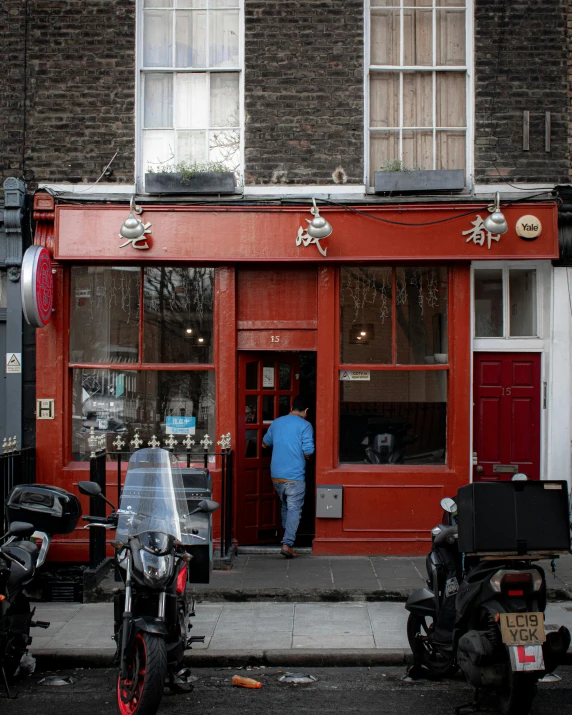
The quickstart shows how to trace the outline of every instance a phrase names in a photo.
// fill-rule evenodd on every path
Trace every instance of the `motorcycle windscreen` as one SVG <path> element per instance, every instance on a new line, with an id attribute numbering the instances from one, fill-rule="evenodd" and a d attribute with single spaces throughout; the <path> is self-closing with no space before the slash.
<path id="1" fill-rule="evenodd" d="M 117 538 L 125 541 L 129 538 L 147 532 L 162 532 L 180 540 L 182 533 L 186 530 L 188 518 L 188 509 L 181 472 L 172 454 L 166 450 L 157 448 L 150 448 L 137 451 L 131 456 L 122 493 L 117 530 Z"/>

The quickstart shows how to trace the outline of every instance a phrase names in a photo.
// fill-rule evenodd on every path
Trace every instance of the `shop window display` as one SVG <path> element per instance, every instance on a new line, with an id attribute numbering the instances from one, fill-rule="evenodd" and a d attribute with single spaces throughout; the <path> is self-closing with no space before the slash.
<path id="1" fill-rule="evenodd" d="M 72 451 L 74 459 L 84 460 L 88 452 L 87 439 L 92 426 L 96 434 L 107 434 L 107 449 L 114 451 L 112 443 L 119 434 L 125 442 L 127 451 L 136 432 L 145 445 L 155 435 L 162 443 L 169 434 L 177 434 L 179 443 L 187 434 L 198 443 L 205 433 L 215 434 L 214 411 L 215 402 L 213 352 L 214 269 L 207 267 L 164 267 L 156 268 L 81 266 L 71 268 L 70 335 L 69 361 L 72 385 Z M 169 370 L 161 369 L 161 365 L 170 366 Z"/>
<path id="2" fill-rule="evenodd" d="M 442 266 L 384 267 L 352 267 L 342 268 L 340 288 L 340 433 L 339 458 L 341 462 L 389 464 L 443 464 L 446 460 L 447 386 L 449 367 L 448 342 L 448 269 Z M 357 368 L 359 379 L 353 379 Z"/>

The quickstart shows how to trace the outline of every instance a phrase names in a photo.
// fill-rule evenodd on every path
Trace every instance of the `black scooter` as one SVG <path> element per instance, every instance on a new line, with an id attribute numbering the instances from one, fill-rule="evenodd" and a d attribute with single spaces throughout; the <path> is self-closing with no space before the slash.
<path id="1" fill-rule="evenodd" d="M 459 712 L 468 706 L 476 711 L 490 694 L 496 694 L 500 712 L 504 715 L 528 715 L 536 693 L 537 681 L 562 663 L 570 643 L 569 629 L 545 624 L 546 584 L 544 570 L 529 559 L 500 557 L 492 560 L 481 560 L 477 557 L 466 558 L 464 565 L 457 546 L 458 530 L 455 501 L 445 498 L 441 503 L 444 513 L 442 522 L 432 530 L 432 549 L 427 558 L 428 587 L 413 592 L 405 605 L 409 613 L 407 633 L 414 661 L 408 672 L 410 677 L 443 677 L 461 669 L 469 683 L 476 688 L 474 703 L 454 709 Z M 531 645 L 522 645 L 520 638 L 524 629 Z"/>

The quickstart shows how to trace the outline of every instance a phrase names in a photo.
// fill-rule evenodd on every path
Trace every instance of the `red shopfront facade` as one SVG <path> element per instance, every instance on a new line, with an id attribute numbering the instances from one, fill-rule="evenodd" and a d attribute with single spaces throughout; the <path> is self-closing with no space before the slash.
<path id="1" fill-rule="evenodd" d="M 196 441 L 207 432 L 213 441 L 230 432 L 235 457 L 233 535 L 239 546 L 279 542 L 276 506 L 268 472 L 269 458 L 260 445 L 270 421 L 288 410 L 293 395 L 304 391 L 312 402 L 317 454 L 309 470 L 304 533 L 315 554 L 418 554 L 427 551 L 431 528 L 440 514 L 439 502 L 471 479 L 471 262 L 483 260 L 537 260 L 557 257 L 557 210 L 552 202 L 503 206 L 510 230 L 498 238 L 480 228 L 487 206 L 462 204 L 320 207 L 320 214 L 332 225 L 332 234 L 318 244 L 297 239 L 310 218 L 309 207 L 148 206 L 140 217 L 150 230 L 138 245 L 120 238 L 119 231 L 128 214 L 128 206 L 50 205 L 51 197 L 36 196 L 37 241 L 50 249 L 55 263 L 55 311 L 51 323 L 37 334 L 37 399 L 55 399 L 55 419 L 37 421 L 37 479 L 75 491 L 77 482 L 88 477 L 86 438 L 90 425 L 106 433 L 109 450 L 117 432 L 129 440 L 136 431 L 146 442 L 152 433 L 162 441 L 170 417 L 192 418 Z M 315 517 L 315 485 L 343 486 L 342 518 Z M 87 533 L 79 530 L 55 543 L 52 557 L 58 560 L 87 560 Z M 397 464 L 367 464 L 365 448 L 378 434 L 393 433 Z M 543 231 L 534 241 L 517 236 L 517 220 L 531 213 L 540 220 Z M 220 494 L 220 465 L 213 463 L 214 499 Z M 108 475 L 110 495 L 116 492 L 116 468 L 110 461 Z"/>

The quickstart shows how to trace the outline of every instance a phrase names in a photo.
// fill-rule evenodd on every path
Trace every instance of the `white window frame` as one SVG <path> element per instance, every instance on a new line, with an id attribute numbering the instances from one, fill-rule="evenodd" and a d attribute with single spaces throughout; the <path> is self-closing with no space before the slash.
<path id="1" fill-rule="evenodd" d="M 370 175 L 370 133 L 372 129 L 370 125 L 370 80 L 372 72 L 391 71 L 400 72 L 399 127 L 395 128 L 399 130 L 400 156 L 402 156 L 402 129 L 413 130 L 419 129 L 426 130 L 431 129 L 433 136 L 433 168 L 436 168 L 436 102 L 435 81 L 437 72 L 446 71 L 464 71 L 466 75 L 466 125 L 464 130 L 466 134 L 465 153 L 465 187 L 472 187 L 474 179 L 474 26 L 474 0 L 465 0 L 465 42 L 466 64 L 462 66 L 436 66 L 435 13 L 433 13 L 433 66 L 406 66 L 402 63 L 404 47 L 403 12 L 400 13 L 400 65 L 371 65 L 371 11 L 373 7 L 370 0 L 364 0 L 364 43 L 365 61 L 364 84 L 364 183 L 370 193 L 373 191 Z M 433 114 L 431 127 L 403 127 L 403 117 L 402 88 L 404 71 L 432 72 L 433 80 Z M 395 8 L 416 10 L 441 8 L 447 9 L 436 0 L 432 0 L 432 5 L 425 8 L 409 5 L 407 0 L 394 0 Z M 452 127 L 450 131 L 461 131 L 462 127 Z M 439 131 L 447 131 L 447 127 L 439 127 Z M 393 128 L 380 128 L 381 131 L 387 131 Z M 377 10 L 385 8 L 375 6 Z"/>
<path id="2" fill-rule="evenodd" d="M 239 24 L 239 50 L 238 67 L 234 68 L 218 67 L 214 68 L 206 67 L 178 68 L 174 65 L 170 67 L 154 67 L 144 71 L 143 56 L 144 0 L 136 0 L 137 4 L 136 25 L 136 34 L 135 123 L 136 136 L 135 147 L 135 167 L 136 185 L 141 192 L 144 188 L 144 177 L 146 168 L 143 164 L 144 97 L 144 75 L 152 73 L 169 73 L 176 74 L 207 73 L 207 87 L 210 91 L 210 75 L 214 73 L 239 73 L 239 124 L 240 140 L 239 159 L 240 167 L 236 182 L 242 183 L 244 172 L 244 131 L 245 127 L 244 92 L 244 45 L 245 29 L 244 10 L 245 0 L 238 0 Z M 173 58 L 176 51 L 176 36 L 174 32 L 173 37 Z M 175 111 L 174 100 L 176 82 L 173 82 L 173 112 Z M 206 132 L 212 131 L 212 127 L 205 127 Z M 223 131 L 225 127 L 216 127 L 217 130 Z M 207 39 L 208 37 L 208 12 L 207 14 Z M 173 127 L 173 131 L 182 131 Z M 179 9 L 192 9 L 182 7 Z M 173 11 L 173 23 L 175 14 Z M 207 43 L 207 52 L 209 47 Z"/>

